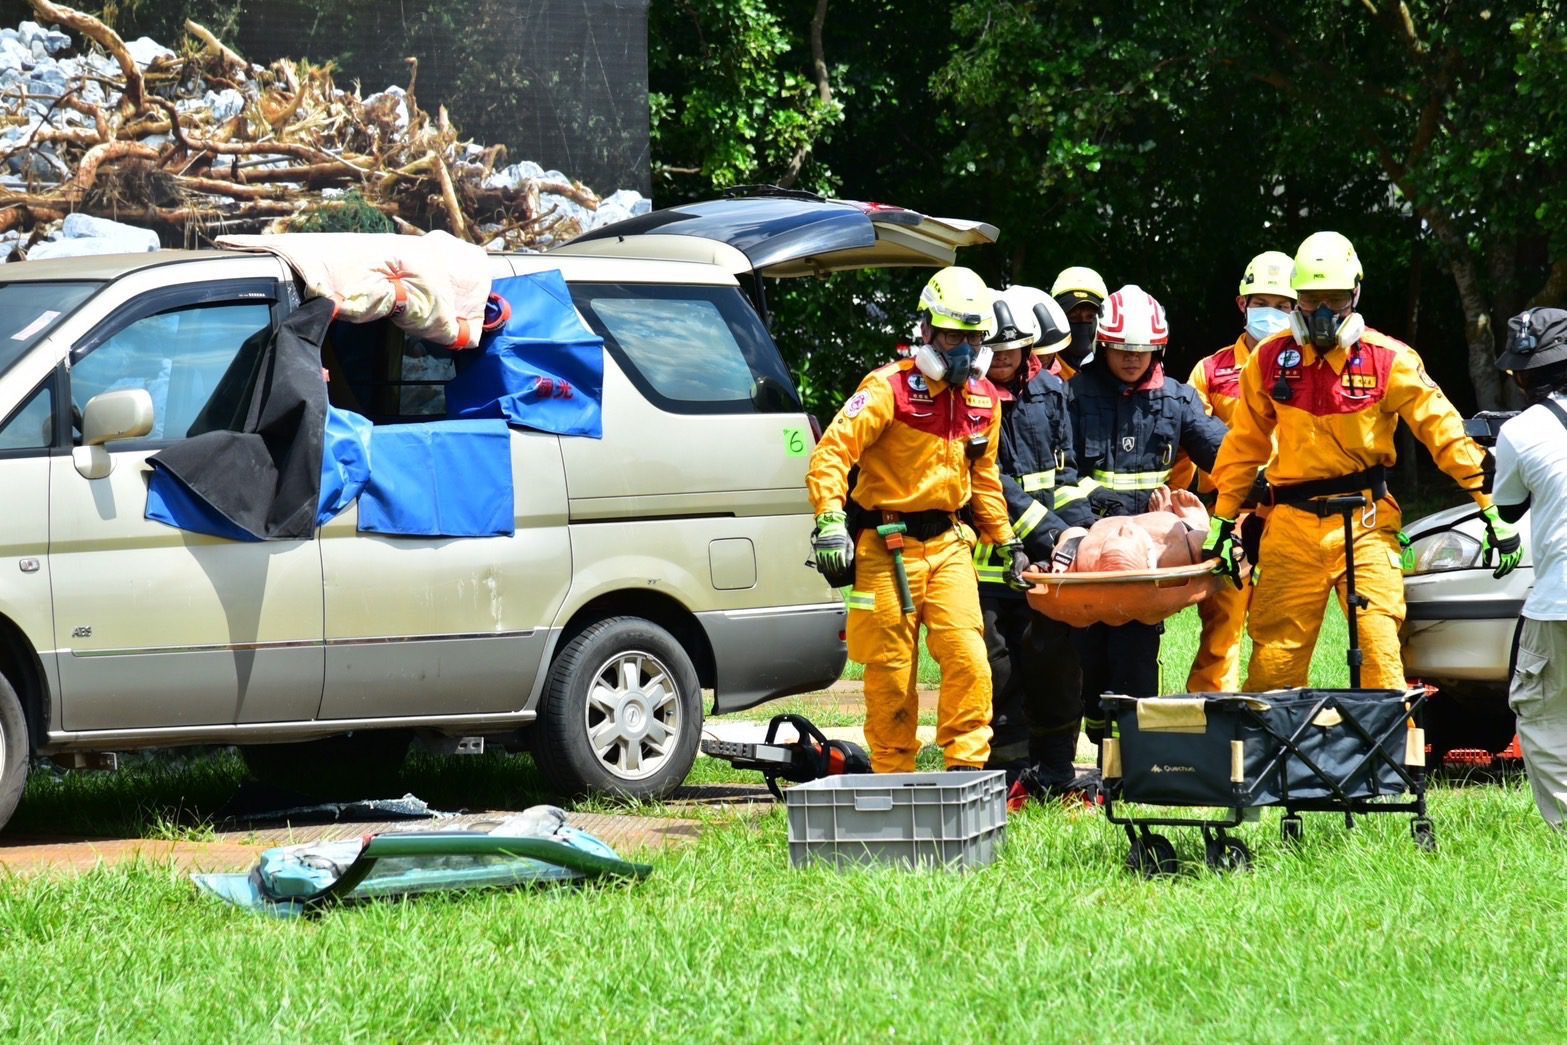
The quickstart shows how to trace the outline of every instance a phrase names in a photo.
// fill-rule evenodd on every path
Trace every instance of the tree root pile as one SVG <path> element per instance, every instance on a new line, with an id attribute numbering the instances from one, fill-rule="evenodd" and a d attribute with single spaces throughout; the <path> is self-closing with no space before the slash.
<path id="1" fill-rule="evenodd" d="M 48 0 L 30 0 L 42 23 L 0 30 L 0 229 L 14 257 L 55 231 L 68 213 L 84 213 L 154 229 L 165 244 L 200 245 L 219 233 L 286 230 L 318 223 L 323 208 L 345 201 L 384 216 L 382 226 L 413 234 L 437 228 L 492 249 L 541 249 L 597 225 L 646 210 L 646 200 L 626 189 L 603 201 L 584 185 L 526 162 L 503 167 L 505 146 L 483 146 L 461 139 L 442 106 L 432 116 L 417 105 L 417 59 L 408 59 L 408 84 L 364 97 L 334 85 L 331 67 L 282 59 L 264 68 L 239 57 L 205 28 L 189 20 L 178 53 L 144 37 L 128 43 L 99 19 Z"/>

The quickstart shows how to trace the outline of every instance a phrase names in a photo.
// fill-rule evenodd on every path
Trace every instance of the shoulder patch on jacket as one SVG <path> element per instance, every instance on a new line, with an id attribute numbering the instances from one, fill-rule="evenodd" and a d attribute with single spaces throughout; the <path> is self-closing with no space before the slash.
<path id="1" fill-rule="evenodd" d="M 857 417 L 869 403 L 869 394 L 864 391 L 859 391 L 846 402 L 843 408 L 843 415 L 850 420 Z"/>

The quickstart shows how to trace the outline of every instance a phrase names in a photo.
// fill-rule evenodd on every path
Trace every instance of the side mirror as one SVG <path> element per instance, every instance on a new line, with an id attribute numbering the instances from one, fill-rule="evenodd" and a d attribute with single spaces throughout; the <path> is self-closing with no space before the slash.
<path id="1" fill-rule="evenodd" d="M 142 437 L 152 433 L 154 422 L 154 407 L 150 393 L 144 389 L 124 389 L 101 394 L 90 399 L 84 410 L 81 424 L 82 444 L 72 449 L 73 462 L 79 473 L 89 479 L 104 478 L 112 469 L 112 461 L 104 445 L 113 441 Z"/>

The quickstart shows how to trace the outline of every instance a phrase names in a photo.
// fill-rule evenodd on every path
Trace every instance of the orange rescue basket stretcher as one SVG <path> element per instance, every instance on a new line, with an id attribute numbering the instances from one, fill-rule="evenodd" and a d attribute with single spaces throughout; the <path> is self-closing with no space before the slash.
<path id="1" fill-rule="evenodd" d="M 1032 584 L 1026 595 L 1033 610 L 1074 627 L 1086 627 L 1093 624 L 1123 625 L 1134 621 L 1156 625 L 1188 606 L 1197 603 L 1231 580 L 1214 572 L 1214 561 L 1208 560 L 1192 564 L 1139 570 L 1052 573 L 1034 570 L 1024 571 L 1023 578 Z M 1250 565 L 1241 560 L 1241 584 L 1249 583 Z"/>

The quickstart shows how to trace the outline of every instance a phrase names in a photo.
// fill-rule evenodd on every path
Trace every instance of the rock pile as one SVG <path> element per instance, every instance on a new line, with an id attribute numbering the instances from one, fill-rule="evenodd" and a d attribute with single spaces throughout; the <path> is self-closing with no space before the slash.
<path id="1" fill-rule="evenodd" d="M 505 148 L 462 140 L 441 106 L 433 116 L 417 105 L 417 61 L 410 59 L 408 84 L 365 96 L 336 87 L 329 68 L 284 59 L 262 68 L 236 55 L 206 29 L 188 20 L 179 52 L 146 37 L 127 41 L 92 16 L 46 0 L 30 0 L 42 20 L 0 30 L 0 259 L 156 248 L 156 242 L 200 245 L 221 232 L 284 231 L 351 193 L 401 231 L 416 233 L 437 227 L 494 250 L 540 250 L 592 228 L 647 211 L 650 203 L 631 189 L 601 197 L 580 183 L 529 161 L 506 164 Z"/>

